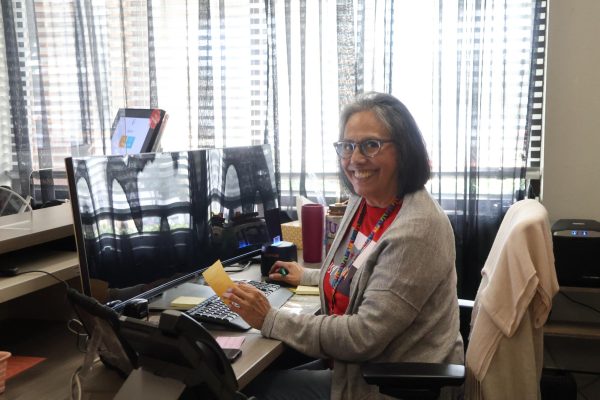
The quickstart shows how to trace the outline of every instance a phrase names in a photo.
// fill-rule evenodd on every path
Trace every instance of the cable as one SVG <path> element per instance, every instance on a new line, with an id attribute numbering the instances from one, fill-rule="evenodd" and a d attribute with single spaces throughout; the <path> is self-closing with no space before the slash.
<path id="1" fill-rule="evenodd" d="M 245 264 L 246 265 L 236 264 L 224 267 L 224 270 L 231 273 L 240 272 L 244 271 L 248 269 L 252 263 L 252 259 Z"/>
<path id="2" fill-rule="evenodd" d="M 71 400 L 81 400 L 82 396 L 82 391 L 81 382 L 79 376 L 79 374 L 83 366 L 79 366 L 74 372 L 71 377 L 71 397 L 70 395 Z M 77 395 L 75 395 L 74 391 L 75 387 L 77 390 Z"/>
<path id="3" fill-rule="evenodd" d="M 72 328 L 71 327 L 71 323 L 75 323 L 77 324 L 79 328 L 83 328 L 83 324 L 78 319 L 72 318 L 74 319 L 70 319 L 67 323 L 67 329 L 74 334 L 79 335 L 83 335 L 81 332 Z"/>
<path id="4" fill-rule="evenodd" d="M 75 322 L 79 325 L 79 327 L 83 328 L 83 324 L 78 319 L 72 319 L 67 322 L 67 329 L 71 332 L 76 335 L 76 346 L 80 352 L 85 353 L 84 347 L 87 342 L 88 333 L 83 333 L 72 328 L 71 324 Z M 66 281 L 60 278 L 54 274 L 46 271 L 40 270 L 30 270 L 17 273 L 16 275 L 19 275 L 31 273 L 41 273 L 46 274 L 52 277 L 58 281 L 64 284 L 67 290 L 71 289 Z M 83 337 L 83 342 L 81 341 Z"/>
<path id="5" fill-rule="evenodd" d="M 594 307 L 590 305 L 579 301 L 574 299 L 562 291 L 559 291 L 559 293 L 572 302 L 581 306 L 589 309 L 599 314 L 600 314 L 600 309 Z"/>
<path id="6" fill-rule="evenodd" d="M 84 382 L 89 378 L 89 370 L 86 373 L 86 363 L 84 360 L 84 363 L 78 367 L 71 376 L 71 387 L 70 400 L 82 400 L 83 392 L 82 378 Z M 95 359 L 87 369 L 90 369 L 100 362 L 100 359 Z M 75 388 L 78 391 L 75 395 Z"/>
<path id="7" fill-rule="evenodd" d="M 31 270 L 27 271 L 19 272 L 18 273 L 14 275 L 16 276 L 31 273 L 41 273 L 46 274 L 52 277 L 58 281 L 63 283 L 68 291 L 69 287 L 70 288 L 67 282 L 54 274 L 46 271 L 40 270 Z"/>
<path id="8" fill-rule="evenodd" d="M 81 371 L 83 366 L 79 366 L 71 376 L 71 399 L 74 400 L 82 400 L 82 392 L 81 381 L 79 375 Z M 78 319 L 72 319 L 67 322 L 67 329 L 71 332 L 77 335 L 77 347 L 81 352 L 81 348 L 80 341 L 81 337 L 87 337 L 87 334 L 83 334 L 76 330 L 71 327 L 71 324 L 75 322 L 81 327 L 84 325 Z M 19 272 L 14 276 L 21 275 L 31 273 L 42 273 L 50 276 L 60 282 L 64 284 L 66 289 L 69 291 L 70 287 L 66 281 L 60 278 L 54 274 L 46 271 L 40 270 L 30 270 L 26 271 Z M 77 394 L 75 395 L 74 391 L 76 388 Z"/>
<path id="9" fill-rule="evenodd" d="M 86 348 L 88 336 L 87 331 L 86 333 L 82 322 L 77 319 L 73 318 L 67 322 L 67 329 L 72 333 L 76 335 L 76 346 L 81 353 L 86 353 Z M 71 325 L 75 322 L 78 326 L 78 329 L 73 329 Z"/>

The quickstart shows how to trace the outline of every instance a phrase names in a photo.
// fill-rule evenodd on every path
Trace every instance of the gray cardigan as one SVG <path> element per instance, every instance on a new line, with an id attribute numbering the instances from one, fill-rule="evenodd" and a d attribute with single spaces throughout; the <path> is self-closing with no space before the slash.
<path id="1" fill-rule="evenodd" d="M 463 346 L 459 331 L 458 303 L 456 289 L 455 252 L 454 235 L 447 216 L 426 190 L 422 189 L 404 198 L 402 207 L 395 219 L 383 234 L 362 267 L 356 272 L 351 283 L 349 304 L 345 315 L 297 315 L 272 308 L 267 315 L 261 331 L 265 337 L 278 339 L 301 352 L 313 357 L 334 359 L 331 399 L 360 399 L 383 398 L 377 387 L 366 384 L 360 373 L 360 363 L 367 361 L 380 362 L 406 361 L 463 363 Z M 360 203 L 360 198 L 352 197 L 337 232 L 345 232 Z M 322 285 L 326 267 L 319 270 L 305 270 L 301 284 Z M 323 265 L 327 267 L 343 239 L 343 233 L 336 236 Z M 322 310 L 327 310 L 322 289 L 321 304 Z"/>

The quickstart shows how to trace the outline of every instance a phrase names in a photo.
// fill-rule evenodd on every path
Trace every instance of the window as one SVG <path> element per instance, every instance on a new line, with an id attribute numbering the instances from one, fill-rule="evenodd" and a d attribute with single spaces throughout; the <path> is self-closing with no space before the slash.
<path id="1" fill-rule="evenodd" d="M 213 146 L 236 146 L 276 140 L 282 193 L 291 198 L 300 192 L 333 200 L 342 193 L 337 179 L 337 159 L 330 144 L 338 138 L 337 118 L 341 107 L 358 92 L 372 90 L 392 92 L 408 106 L 424 133 L 436 174 L 430 185 L 431 192 L 451 196 L 463 183 L 465 172 L 476 161 L 478 169 L 491 175 L 478 181 L 480 195 L 494 196 L 507 181 L 491 176 L 496 169 L 505 167 L 506 158 L 523 157 L 533 169 L 540 166 L 541 126 L 546 1 L 532 0 L 505 3 L 468 1 L 402 2 L 389 9 L 384 1 L 269 2 L 245 0 L 217 1 L 151 0 L 147 2 L 30 0 L 9 2 L 11 14 L 4 15 L 0 74 L 0 181 L 27 192 L 30 171 L 63 168 L 63 158 L 70 155 L 100 154 L 106 151 L 113 118 L 119 107 L 161 107 L 170 113 L 162 145 L 165 150 Z M 14 99 L 8 95 L 11 88 L 20 94 Z M 524 147 L 523 135 L 530 135 Z M 5 30 L 15 34 L 5 38 Z"/>

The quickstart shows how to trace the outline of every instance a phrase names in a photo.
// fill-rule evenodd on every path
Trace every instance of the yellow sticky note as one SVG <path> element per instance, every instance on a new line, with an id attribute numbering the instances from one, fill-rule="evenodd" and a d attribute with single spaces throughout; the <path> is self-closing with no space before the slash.
<path id="1" fill-rule="evenodd" d="M 299 295 L 319 295 L 319 287 L 317 286 L 308 286 L 300 285 L 296 288 L 295 293 Z"/>
<path id="2" fill-rule="evenodd" d="M 186 310 L 192 308 L 200 303 L 206 299 L 201 297 L 185 296 L 180 296 L 171 301 L 170 306 L 177 309 Z"/>
<path id="3" fill-rule="evenodd" d="M 229 276 L 225 271 L 219 259 L 214 264 L 210 266 L 207 270 L 203 272 L 203 276 L 205 280 L 218 296 L 222 298 L 223 293 L 229 288 L 235 285 Z"/>

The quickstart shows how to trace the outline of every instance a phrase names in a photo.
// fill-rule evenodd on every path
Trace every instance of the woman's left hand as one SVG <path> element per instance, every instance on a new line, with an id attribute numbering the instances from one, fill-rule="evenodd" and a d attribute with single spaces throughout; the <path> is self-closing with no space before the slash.
<path id="1" fill-rule="evenodd" d="M 222 296 L 230 300 L 228 306 L 233 311 L 238 314 L 252 327 L 260 330 L 271 307 L 269 302 L 263 292 L 251 285 L 241 282 L 228 289 Z"/>

